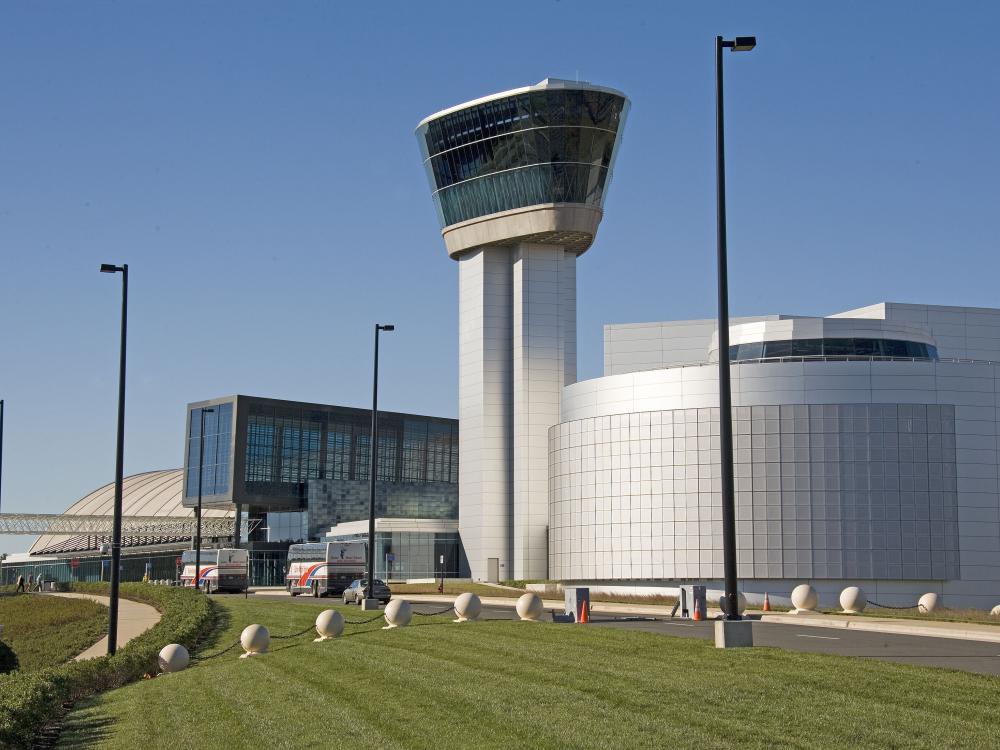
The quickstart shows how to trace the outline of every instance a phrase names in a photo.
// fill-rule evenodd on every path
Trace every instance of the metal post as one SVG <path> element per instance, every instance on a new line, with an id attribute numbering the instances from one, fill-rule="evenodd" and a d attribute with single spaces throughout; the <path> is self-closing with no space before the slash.
<path id="1" fill-rule="evenodd" d="M 200 559 L 201 545 L 202 495 L 204 464 L 205 422 L 205 412 L 214 412 L 214 408 L 203 408 L 200 411 L 199 461 L 198 494 L 196 513 L 196 524 L 195 547 L 196 552 L 194 580 L 196 590 L 200 590 Z"/>
<path id="2" fill-rule="evenodd" d="M 375 324 L 373 386 L 372 418 L 370 436 L 369 519 L 367 567 L 368 571 L 365 598 L 371 600 L 373 592 L 375 549 L 375 519 L 376 497 L 377 447 L 377 400 L 378 376 L 379 334 L 382 326 Z"/>
<path id="3" fill-rule="evenodd" d="M 2 508 L 2 469 L 3 447 L 3 436 L 4 414 L 4 400 L 0 398 L 0 508 Z"/>
<path id="4" fill-rule="evenodd" d="M 722 509 L 726 619 L 741 620 L 738 603 L 735 519 L 735 504 L 729 342 L 728 278 L 727 261 L 725 165 L 724 142 L 723 48 L 739 51 L 753 48 L 755 41 L 752 37 L 738 38 L 734 41 L 726 41 L 720 36 L 716 36 L 716 120 L 717 158 L 717 238 L 718 288 L 718 350 L 719 384 L 720 450 L 722 486 Z"/>
<path id="5" fill-rule="evenodd" d="M 367 584 L 365 594 L 365 602 L 370 602 L 373 596 L 375 573 L 375 518 L 376 496 L 377 460 L 377 419 L 378 415 L 377 406 L 378 375 L 379 339 L 380 331 L 393 331 L 395 326 L 388 324 L 375 324 L 373 386 L 372 417 L 370 439 L 370 475 L 368 548 L 367 553 Z"/>
<path id="6" fill-rule="evenodd" d="M 126 367 L 128 272 L 128 265 L 124 264 L 118 269 L 122 274 L 122 298 L 120 360 L 118 406 L 115 491 L 110 573 L 111 583 L 109 610 L 108 655 L 116 654 L 119 605 L 121 540 L 123 479 L 124 428 Z"/>

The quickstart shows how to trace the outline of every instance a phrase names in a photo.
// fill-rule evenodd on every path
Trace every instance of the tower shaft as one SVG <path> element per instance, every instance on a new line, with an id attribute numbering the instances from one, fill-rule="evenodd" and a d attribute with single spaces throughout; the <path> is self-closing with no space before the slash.
<path id="1" fill-rule="evenodd" d="M 490 558 L 496 558 L 496 572 L 500 578 L 545 578 L 547 574 L 548 480 L 548 427 L 558 422 L 561 387 L 576 380 L 575 274 L 576 255 L 558 246 L 523 243 L 512 247 L 486 247 L 464 256 L 459 261 L 460 309 L 460 358 L 459 401 L 462 430 L 459 451 L 460 528 L 474 579 L 491 577 Z"/>

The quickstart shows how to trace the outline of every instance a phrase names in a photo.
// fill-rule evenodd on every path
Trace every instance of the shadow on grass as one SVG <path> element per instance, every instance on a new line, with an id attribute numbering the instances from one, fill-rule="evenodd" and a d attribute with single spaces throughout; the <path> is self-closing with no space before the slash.
<path id="1" fill-rule="evenodd" d="M 55 731 L 54 735 L 47 744 L 44 737 L 36 738 L 37 746 L 44 747 L 82 748 L 95 747 L 108 740 L 113 736 L 116 720 L 112 717 L 96 715 L 95 706 L 99 698 L 95 696 L 79 703 L 76 708 L 61 721 Z"/>
<path id="2" fill-rule="evenodd" d="M 221 640 L 231 625 L 232 619 L 229 609 L 220 605 L 214 601 L 210 600 L 211 605 L 215 619 L 214 625 L 210 633 L 202 640 L 197 643 L 194 650 L 196 655 L 212 650 L 220 646 Z"/>
<path id="3" fill-rule="evenodd" d="M 5 643 L 0 640 L 0 674 L 4 674 L 9 672 L 16 671 L 19 667 L 19 660 L 15 652 Z"/>

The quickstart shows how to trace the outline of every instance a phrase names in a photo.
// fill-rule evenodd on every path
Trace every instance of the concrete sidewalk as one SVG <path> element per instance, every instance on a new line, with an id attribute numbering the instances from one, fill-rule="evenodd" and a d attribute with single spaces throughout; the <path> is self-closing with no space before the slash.
<path id="1" fill-rule="evenodd" d="M 126 599 L 120 597 L 119 602 L 118 635 L 118 647 L 121 648 L 131 640 L 157 624 L 161 618 L 160 612 L 150 605 L 144 604 Z M 98 642 L 75 657 L 76 662 L 99 657 L 107 654 L 107 638 L 105 634 Z M 107 607 L 110 603 L 110 598 L 105 596 L 75 593 L 48 593 L 42 595 L 70 598 L 88 599 Z"/>
<path id="2" fill-rule="evenodd" d="M 881 618 L 866 616 L 861 616 L 814 614 L 788 614 L 764 614 L 760 616 L 760 621 L 788 625 L 848 629 L 860 631 L 979 641 L 983 642 L 1000 643 L 1000 627 L 988 624 L 949 622 L 931 620 L 921 621 L 896 618 Z"/>
<path id="3" fill-rule="evenodd" d="M 754 611 L 747 611 L 747 618 L 764 622 L 787 625 L 850 629 L 860 631 L 967 640 L 995 643 L 1000 643 L 1000 626 L 985 624 L 947 622 L 930 620 L 922 621 L 864 616 L 776 613 L 766 614 Z M 602 602 L 592 602 L 591 612 L 597 614 L 669 618 L 673 606 Z M 452 603 L 456 597 L 437 595 L 401 595 L 413 603 Z M 484 606 L 513 608 L 518 600 L 512 597 L 480 597 Z M 542 600 L 546 610 L 564 611 L 564 602 L 560 600 Z M 709 621 L 722 613 L 719 609 L 708 609 Z"/>

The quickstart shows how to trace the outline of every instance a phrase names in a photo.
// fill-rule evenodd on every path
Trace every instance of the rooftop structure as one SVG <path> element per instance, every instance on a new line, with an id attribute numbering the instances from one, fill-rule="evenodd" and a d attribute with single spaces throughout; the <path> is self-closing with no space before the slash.
<path id="1" fill-rule="evenodd" d="M 182 489 L 183 473 L 181 469 L 146 472 L 125 477 L 123 481 L 123 517 L 158 517 L 166 519 L 192 519 L 193 512 L 182 505 Z M 97 552 L 102 544 L 110 541 L 110 534 L 95 533 L 89 534 L 48 534 L 39 536 L 28 550 L 28 555 L 42 555 Z M 89 493 L 74 503 L 64 512 L 63 516 L 78 516 L 88 520 L 96 516 L 112 517 L 113 513 L 115 484 L 111 482 Z M 145 532 L 131 536 L 125 529 L 122 542 L 124 548 L 145 549 L 168 545 L 179 549 L 190 545 L 192 535 L 179 529 L 167 534 Z M 224 510 L 205 510 L 205 519 L 232 519 L 233 514 Z"/>

